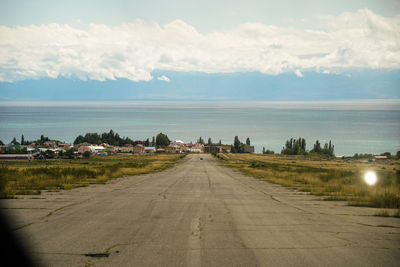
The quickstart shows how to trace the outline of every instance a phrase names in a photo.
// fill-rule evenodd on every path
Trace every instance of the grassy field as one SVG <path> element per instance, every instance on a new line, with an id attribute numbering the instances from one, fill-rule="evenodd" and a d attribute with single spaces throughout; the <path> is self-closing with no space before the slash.
<path id="1" fill-rule="evenodd" d="M 347 162 L 342 160 L 331 160 L 316 158 L 308 158 L 301 156 L 264 155 L 246 154 L 217 154 L 217 157 L 224 165 L 237 168 L 244 173 L 267 181 L 302 191 L 309 192 L 314 195 L 322 196 L 324 200 L 340 200 L 347 201 L 349 205 L 356 206 L 363 206 L 393 209 L 400 209 L 400 165 L 399 161 L 365 163 L 352 161 Z M 364 173 L 371 170 L 376 171 L 378 178 L 378 183 L 374 186 L 369 186 L 363 181 Z M 382 217 L 384 214 L 393 215 L 399 215 L 399 210 L 391 212 L 382 212 Z"/>
<path id="2" fill-rule="evenodd" d="M 88 159 L 56 160 L 34 161 L 0 161 L 0 198 L 8 198 L 23 194 L 40 194 L 42 190 L 53 190 L 68 189 L 85 186 L 92 183 L 104 183 L 111 179 L 121 177 L 125 175 L 135 175 L 148 173 L 163 170 L 174 165 L 175 162 L 185 156 L 176 154 L 161 154 L 159 155 L 119 155 L 103 157 L 98 156 L 94 156 Z"/>

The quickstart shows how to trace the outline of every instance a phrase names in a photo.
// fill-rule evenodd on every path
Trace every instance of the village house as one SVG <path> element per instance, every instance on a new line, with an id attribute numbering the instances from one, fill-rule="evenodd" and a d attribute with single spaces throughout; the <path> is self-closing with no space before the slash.
<path id="1" fill-rule="evenodd" d="M 162 154 L 160 153 L 166 153 L 166 149 L 162 148 L 158 148 L 157 150 L 156 148 L 156 153 Z"/>
<path id="2" fill-rule="evenodd" d="M 254 146 L 248 145 L 244 145 L 244 151 L 242 152 L 247 153 L 254 153 L 255 151 Z"/>
<path id="3" fill-rule="evenodd" d="M 137 154 L 139 154 L 144 153 L 144 149 L 145 150 L 143 145 L 139 144 L 138 144 L 132 148 L 132 153 Z"/>
<path id="4" fill-rule="evenodd" d="M 7 150 L 8 146 L 7 145 L 3 145 L 1 146 L 0 147 L 0 152 L 5 151 Z"/>
<path id="5" fill-rule="evenodd" d="M 58 143 L 57 147 L 65 150 L 71 149 L 69 148 L 71 147 L 70 144 L 64 143 Z"/>
<path id="6" fill-rule="evenodd" d="M 170 145 L 169 146 L 165 148 L 165 152 L 168 153 L 180 153 L 182 152 L 182 148 L 178 146 Z"/>
<path id="7" fill-rule="evenodd" d="M 166 153 L 181 153 L 185 150 L 185 146 L 186 146 L 184 142 L 180 140 L 178 140 L 170 142 L 169 146 L 165 147 Z"/>
<path id="8" fill-rule="evenodd" d="M 48 147 L 56 147 L 57 146 L 55 141 L 47 141 L 43 143 L 43 146 Z"/>
<path id="9" fill-rule="evenodd" d="M 77 151 L 81 146 L 91 146 L 91 144 L 86 142 L 77 144 L 75 144 L 74 147 Z"/>
<path id="10" fill-rule="evenodd" d="M 156 152 L 156 148 L 154 147 L 144 147 L 144 152 L 146 153 L 150 153 L 151 154 Z"/>
<path id="11" fill-rule="evenodd" d="M 144 146 L 145 145 L 145 141 L 141 140 L 138 140 L 134 141 L 134 143 L 135 147 L 137 145 L 143 145 Z"/>
<path id="12" fill-rule="evenodd" d="M 204 148 L 204 153 L 230 153 L 231 151 L 231 147 L 230 145 L 226 145 L 212 144 L 210 145 L 205 145 Z"/>
<path id="13" fill-rule="evenodd" d="M 170 144 L 172 146 L 177 147 L 181 147 L 185 146 L 185 143 L 181 140 L 173 140 L 175 141 L 171 141 Z"/>
<path id="14" fill-rule="evenodd" d="M 43 148 L 38 148 L 37 150 L 44 153 L 44 152 L 49 151 L 51 151 L 57 154 L 58 154 L 60 151 L 65 152 L 65 150 L 57 148 L 50 147 L 47 147 Z"/>
<path id="15" fill-rule="evenodd" d="M 102 146 L 95 146 L 91 145 L 93 146 L 89 146 L 91 152 L 95 154 L 98 154 L 106 152 L 103 150 L 106 149 Z"/>
<path id="16" fill-rule="evenodd" d="M 204 148 L 204 153 L 220 153 L 222 152 L 222 148 L 218 145 L 214 145 L 212 144 L 210 145 L 205 145 Z"/>
<path id="17" fill-rule="evenodd" d="M 204 145 L 200 143 L 196 143 L 198 144 L 188 144 L 184 147 L 184 151 L 194 153 L 203 153 L 204 149 Z"/>
<path id="18" fill-rule="evenodd" d="M 40 150 L 39 149 L 34 147 L 28 146 L 27 149 L 27 153 L 32 154 L 40 152 Z"/>
<path id="19" fill-rule="evenodd" d="M 87 151 L 91 151 L 91 150 L 90 146 L 84 145 L 80 146 L 78 148 L 78 153 L 81 154 L 82 154 Z"/>
<path id="20" fill-rule="evenodd" d="M 125 145 L 121 147 L 116 147 L 117 152 L 122 153 L 133 153 L 134 149 L 133 150 L 134 146 L 129 144 L 128 144 L 126 145 Z"/>
<path id="21" fill-rule="evenodd" d="M 231 145 L 220 145 L 222 152 L 223 153 L 231 153 Z"/>

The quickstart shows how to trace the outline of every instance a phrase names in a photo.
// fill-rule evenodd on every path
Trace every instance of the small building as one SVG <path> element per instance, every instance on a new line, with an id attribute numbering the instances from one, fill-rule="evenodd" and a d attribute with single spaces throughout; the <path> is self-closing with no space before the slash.
<path id="1" fill-rule="evenodd" d="M 41 151 L 37 148 L 32 147 L 28 146 L 27 149 L 27 153 L 31 154 L 40 152 Z"/>
<path id="2" fill-rule="evenodd" d="M 166 153 L 166 149 L 162 148 L 158 148 L 157 150 L 156 148 L 156 153 L 163 154 L 161 153 Z"/>
<path id="3" fill-rule="evenodd" d="M 222 153 L 231 153 L 231 145 L 220 145 L 221 149 L 222 149 Z"/>
<path id="4" fill-rule="evenodd" d="M 89 146 L 91 152 L 95 154 L 98 154 L 106 152 L 103 150 L 106 149 L 102 146 Z"/>
<path id="5" fill-rule="evenodd" d="M 135 140 L 134 143 L 135 147 L 137 145 L 143 145 L 144 146 L 146 141 L 140 140 Z"/>
<path id="6" fill-rule="evenodd" d="M 54 141 L 47 141 L 43 143 L 43 146 L 48 147 L 56 147 L 56 142 Z"/>
<path id="7" fill-rule="evenodd" d="M 132 148 L 132 153 L 137 154 L 145 153 L 144 152 L 144 146 L 140 144 L 138 144 Z"/>
<path id="8" fill-rule="evenodd" d="M 90 146 L 82 145 L 83 146 L 79 146 L 78 150 L 78 154 L 79 153 L 81 154 L 87 151 L 91 151 L 91 150 Z"/>
<path id="9" fill-rule="evenodd" d="M 168 153 L 181 153 L 181 151 L 182 151 L 180 147 L 172 146 L 174 145 L 169 145 L 169 146 L 165 148 L 165 152 Z"/>
<path id="10" fill-rule="evenodd" d="M 230 145 L 226 145 L 212 144 L 210 145 L 205 145 L 204 148 L 204 153 L 230 153 L 231 151 L 231 147 Z M 253 147 L 253 151 L 254 153 L 254 149 Z"/>
<path id="11" fill-rule="evenodd" d="M 222 152 L 222 148 L 218 145 L 205 145 L 204 148 L 204 153 L 220 153 Z"/>
<path id="12" fill-rule="evenodd" d="M 81 146 L 91 146 L 91 144 L 86 142 L 77 144 L 75 144 L 74 147 L 77 151 Z"/>
<path id="13" fill-rule="evenodd" d="M 126 145 L 122 147 L 117 147 L 117 151 L 121 153 L 133 153 L 133 150 L 134 146 L 132 145 Z"/>
<path id="14" fill-rule="evenodd" d="M 254 146 L 248 145 L 244 145 L 243 150 L 244 153 L 254 153 L 255 149 L 254 150 Z"/>
<path id="15" fill-rule="evenodd" d="M 59 149 L 60 148 L 67 150 L 70 149 L 71 145 L 70 147 L 70 144 L 64 143 L 60 143 L 57 145 Z"/>
<path id="16" fill-rule="evenodd" d="M 156 152 L 156 148 L 154 147 L 144 147 L 144 153 L 150 153 L 151 154 Z"/>
<path id="17" fill-rule="evenodd" d="M 204 149 L 204 144 L 196 143 L 198 144 L 188 144 L 184 147 L 184 151 L 194 153 L 203 153 Z"/>
<path id="18" fill-rule="evenodd" d="M 175 141 L 171 141 L 170 144 L 171 145 L 177 147 L 181 147 L 185 145 L 185 143 L 181 140 L 173 140 Z"/>

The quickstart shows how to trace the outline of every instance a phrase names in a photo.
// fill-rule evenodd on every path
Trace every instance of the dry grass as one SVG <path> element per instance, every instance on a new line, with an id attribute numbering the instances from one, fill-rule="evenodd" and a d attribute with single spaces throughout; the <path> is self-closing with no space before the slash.
<path id="1" fill-rule="evenodd" d="M 335 200 L 348 201 L 348 205 L 384 208 L 400 208 L 400 166 L 399 161 L 376 163 L 348 162 L 341 160 L 332 160 L 299 156 L 264 155 L 244 154 L 218 154 L 217 156 L 226 166 L 235 167 L 244 173 L 270 182 L 275 183 L 302 191 L 309 192 L 314 195 L 323 196 L 323 200 Z M 377 173 L 379 181 L 375 186 L 368 186 L 363 180 L 364 173 L 369 170 L 373 170 Z"/>
<path id="2" fill-rule="evenodd" d="M 99 157 L 95 156 L 88 159 L 58 160 L 36 161 L 31 162 L 25 161 L 2 161 L 0 169 L 0 197 L 5 198 L 11 197 L 22 194 L 40 194 L 41 190 L 53 190 L 68 189 L 85 186 L 92 183 L 105 183 L 109 180 L 127 175 L 133 175 L 144 174 L 163 170 L 174 165 L 174 163 L 185 155 L 171 154 L 164 154 L 162 155 L 122 155 L 103 157 Z"/>
<path id="3" fill-rule="evenodd" d="M 393 211 L 391 210 L 382 209 L 378 211 L 373 215 L 383 217 L 393 217 L 400 218 L 400 209 L 394 210 Z"/>

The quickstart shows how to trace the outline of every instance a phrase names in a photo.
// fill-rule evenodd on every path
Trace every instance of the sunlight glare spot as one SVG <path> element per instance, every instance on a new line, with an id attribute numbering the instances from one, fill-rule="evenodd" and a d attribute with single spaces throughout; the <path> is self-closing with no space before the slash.
<path id="1" fill-rule="evenodd" d="M 375 185 L 377 181 L 377 177 L 375 172 L 371 171 L 367 171 L 369 172 L 366 172 L 364 178 L 365 182 L 369 185 Z"/>

